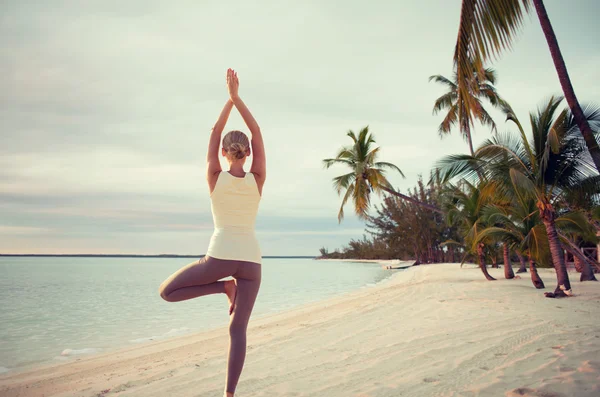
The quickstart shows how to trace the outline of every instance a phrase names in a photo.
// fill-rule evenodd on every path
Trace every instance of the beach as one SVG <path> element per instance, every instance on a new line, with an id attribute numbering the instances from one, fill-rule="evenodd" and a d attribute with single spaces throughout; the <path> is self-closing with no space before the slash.
<path id="1" fill-rule="evenodd" d="M 236 392 L 236 396 L 511 396 L 600 396 L 600 282 L 578 282 L 578 273 L 570 273 L 575 297 L 550 300 L 533 287 L 527 272 L 520 279 L 504 280 L 503 269 L 488 269 L 497 281 L 486 281 L 478 268 L 471 265 L 438 264 L 416 266 L 396 273 L 387 282 L 251 321 L 248 332 L 248 348 L 245 366 Z M 226 326 L 217 329 L 126 348 L 114 352 L 81 358 L 73 362 L 42 367 L 26 372 L 0 375 L 0 395 L 4 397 L 23 396 L 221 396 L 224 385 L 228 339 Z M 556 278 L 552 269 L 538 269 L 549 291 L 554 289 Z"/>

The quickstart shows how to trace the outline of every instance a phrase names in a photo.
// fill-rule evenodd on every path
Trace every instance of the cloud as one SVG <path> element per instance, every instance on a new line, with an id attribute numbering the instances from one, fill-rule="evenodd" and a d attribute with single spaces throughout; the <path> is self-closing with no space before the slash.
<path id="1" fill-rule="evenodd" d="M 398 164 L 407 178 L 388 172 L 393 185 L 404 191 L 415 184 L 420 174 L 426 179 L 436 160 L 447 154 L 467 152 L 467 145 L 456 132 L 441 140 L 436 132 L 443 115 L 431 115 L 433 101 L 443 93 L 443 87 L 427 81 L 431 74 L 450 75 L 459 7 L 448 7 L 447 0 L 435 0 L 429 3 L 383 2 L 375 4 L 359 2 L 310 1 L 292 4 L 271 1 L 222 3 L 215 0 L 203 2 L 44 2 L 22 1 L 3 4 L 0 27 L 3 43 L 0 54 L 0 218 L 5 227 L 0 251 L 52 252 L 203 252 L 210 238 L 212 217 L 204 173 L 208 135 L 227 97 L 224 74 L 227 67 L 236 67 L 241 79 L 240 92 L 262 128 L 267 152 L 268 176 L 257 222 L 264 254 L 314 254 L 323 244 L 332 249 L 362 235 L 363 224 L 346 208 L 347 217 L 341 225 L 336 221 L 341 199 L 332 188 L 330 179 L 346 171 L 342 166 L 323 170 L 322 159 L 334 156 L 338 148 L 351 142 L 345 133 L 368 125 L 381 147 L 381 160 Z M 495 65 L 499 78 L 498 89 L 512 104 L 523 121 L 545 96 L 561 92 L 548 49 L 535 17 L 530 18 L 514 45 Z M 600 55 L 594 40 L 599 29 L 591 17 L 598 4 L 547 4 L 579 99 L 583 102 L 597 99 Z M 226 129 L 248 129 L 234 109 Z M 488 130 L 477 126 L 474 132 L 475 146 L 491 135 Z M 510 130 L 499 112 L 491 111 L 501 130 Z M 576 30 L 572 25 L 572 14 L 581 16 Z"/>

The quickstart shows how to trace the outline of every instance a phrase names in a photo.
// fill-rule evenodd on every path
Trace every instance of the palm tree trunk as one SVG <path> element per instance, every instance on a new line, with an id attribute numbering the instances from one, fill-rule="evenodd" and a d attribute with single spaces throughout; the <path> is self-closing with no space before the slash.
<path id="1" fill-rule="evenodd" d="M 573 255 L 575 264 L 576 270 L 581 273 L 580 281 L 597 281 L 589 261 L 581 251 L 577 247 L 567 246 L 565 249 Z"/>
<path id="2" fill-rule="evenodd" d="M 442 210 L 432 205 L 425 203 L 424 203 L 413 198 L 405 195 L 387 187 L 380 185 L 380 188 L 385 191 L 395 196 L 407 201 L 411 202 L 420 206 L 439 213 L 444 213 Z"/>
<path id="3" fill-rule="evenodd" d="M 580 281 L 598 281 L 595 277 L 594 272 L 592 267 L 597 265 L 591 261 L 593 260 L 584 255 L 576 244 L 573 243 L 567 236 L 560 232 L 556 232 L 559 236 L 565 243 L 565 250 L 572 254 L 574 258 L 576 269 L 579 272 L 581 272 Z"/>
<path id="4" fill-rule="evenodd" d="M 588 261 L 583 261 L 582 266 L 583 264 L 583 269 L 580 277 L 580 281 L 598 281 L 595 276 L 593 270 Z"/>
<path id="5" fill-rule="evenodd" d="M 588 261 L 582 258 L 583 254 L 580 255 L 574 255 L 574 259 L 576 268 L 579 267 L 578 271 L 581 271 L 580 281 L 599 281 L 595 277 L 594 273 Z"/>
<path id="6" fill-rule="evenodd" d="M 497 258 L 495 254 L 492 257 L 492 268 L 499 268 L 497 261 Z"/>
<path id="7" fill-rule="evenodd" d="M 433 263 L 434 262 L 433 255 L 433 251 L 432 247 L 430 243 L 427 243 L 427 249 L 429 260 L 428 264 L 429 263 Z"/>
<path id="8" fill-rule="evenodd" d="M 510 259 L 510 252 L 509 248 L 507 244 L 503 244 L 504 269 L 504 274 L 506 279 L 513 279 L 514 277 L 514 273 L 512 267 L 512 265 Z"/>
<path id="9" fill-rule="evenodd" d="M 559 47 L 558 42 L 542 0 L 533 0 L 540 23 L 548 44 L 563 92 L 575 120 L 584 139 L 596 167 L 600 172 L 600 149 L 587 120 L 583 112 L 575 94 L 566 66 Z"/>
<path id="10" fill-rule="evenodd" d="M 537 271 L 537 269 L 535 263 L 531 257 L 530 255 L 529 257 L 530 269 L 531 279 L 533 284 L 536 289 L 543 289 L 546 287 L 545 286 Z"/>
<path id="11" fill-rule="evenodd" d="M 518 251 L 516 252 L 520 262 L 520 267 L 517 271 L 517 273 L 523 273 L 527 272 L 526 265 L 526 261 L 522 254 Z"/>
<path id="12" fill-rule="evenodd" d="M 571 287 L 565 263 L 562 247 L 559 240 L 554 220 L 555 218 L 555 213 L 550 203 L 545 203 L 541 201 L 537 203 L 537 204 L 541 218 L 546 230 L 550 248 L 553 265 L 556 271 L 558 285 L 555 290 L 554 295 L 557 297 L 564 297 L 571 294 Z"/>
<path id="13" fill-rule="evenodd" d="M 488 273 L 487 268 L 485 262 L 485 256 L 483 251 L 484 249 L 484 245 L 483 243 L 479 243 L 477 247 L 477 251 L 479 262 L 479 266 L 480 268 L 487 280 L 492 281 L 497 279 L 494 278 Z"/>
<path id="14" fill-rule="evenodd" d="M 577 272 L 582 273 L 583 271 L 583 264 L 580 258 L 576 256 L 573 257 L 574 261 L 575 268 Z"/>

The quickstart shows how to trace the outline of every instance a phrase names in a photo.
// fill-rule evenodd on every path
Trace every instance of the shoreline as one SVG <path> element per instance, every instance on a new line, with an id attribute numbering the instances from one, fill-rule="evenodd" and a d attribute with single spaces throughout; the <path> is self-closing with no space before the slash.
<path id="1" fill-rule="evenodd" d="M 575 297 L 550 300 L 532 286 L 528 276 L 513 280 L 486 281 L 476 267 L 459 268 L 459 264 L 435 264 L 414 267 L 392 275 L 376 285 L 252 320 L 249 327 L 246 365 L 238 387 L 239 394 L 250 396 L 285 395 L 375 396 L 392 395 L 457 395 L 452 393 L 463 391 L 476 395 L 538 396 L 538 392 L 568 393 L 564 395 L 592 396 L 600 391 L 600 346 L 598 318 L 600 314 L 600 283 L 573 281 Z M 86 396 L 113 395 L 127 390 L 127 395 L 150 396 L 208 396 L 222 393 L 228 339 L 226 326 L 212 330 L 189 334 L 81 358 L 70 363 L 57 363 L 28 371 L 0 374 L 0 393 L 4 396 Z M 538 269 L 549 289 L 553 289 L 556 280 L 553 269 Z M 488 269 L 492 275 L 501 277 L 501 269 Z"/>
<path id="2" fill-rule="evenodd" d="M 163 333 L 150 333 L 145 336 L 138 336 L 133 339 L 125 337 L 118 342 L 110 344 L 92 344 L 80 346 L 66 345 L 59 346 L 54 357 L 35 358 L 24 364 L 16 366 L 0 366 L 0 376 L 25 372 L 77 362 L 83 359 L 92 358 L 102 355 L 109 355 L 125 349 L 141 347 L 164 341 L 193 336 L 202 333 L 226 328 L 224 321 L 218 324 L 200 328 L 175 328 Z M 389 273 L 380 280 L 374 280 L 345 291 L 338 291 L 329 296 L 305 299 L 305 301 L 296 303 L 291 306 L 285 306 L 267 311 L 261 311 L 252 314 L 252 321 L 268 318 L 293 310 L 358 291 L 367 288 L 372 288 L 389 280 L 393 273 Z M 351 262 L 353 261 L 335 260 L 333 262 Z"/>
<path id="3" fill-rule="evenodd" d="M 158 345 L 164 342 L 174 342 L 180 340 L 183 342 L 189 338 L 199 337 L 204 334 L 216 332 L 227 334 L 227 326 L 220 325 L 207 329 L 201 330 L 197 330 L 165 338 L 161 338 L 147 342 L 124 345 L 108 348 L 92 353 L 86 353 L 73 355 L 69 358 L 65 357 L 65 361 L 60 360 L 53 362 L 47 361 L 29 365 L 24 367 L 8 368 L 7 372 L 0 372 L 0 386 L 4 377 L 17 376 L 23 373 L 33 372 L 43 370 L 48 370 L 66 365 L 74 364 L 81 361 L 109 356 L 116 354 Z M 292 314 L 296 311 L 310 310 L 313 306 L 317 306 L 364 290 L 376 288 L 391 281 L 395 274 L 391 272 L 389 276 L 373 284 L 367 284 L 350 291 L 343 292 L 335 296 L 301 304 L 295 307 L 274 312 L 266 312 L 252 317 L 249 327 L 250 328 L 254 322 L 263 321 L 288 313 Z M 362 260 L 340 259 L 322 259 L 323 261 L 373 263 L 381 264 L 383 267 L 389 263 L 397 263 L 397 260 Z"/>
<path id="4" fill-rule="evenodd" d="M 381 267 L 397 265 L 403 263 L 407 263 L 416 262 L 413 260 L 409 260 L 405 261 L 398 259 L 388 259 L 384 260 L 372 259 L 338 259 L 324 258 L 322 259 L 316 258 L 314 260 L 328 262 L 326 261 L 343 262 L 347 262 L 370 263 L 374 263 L 383 265 Z"/>

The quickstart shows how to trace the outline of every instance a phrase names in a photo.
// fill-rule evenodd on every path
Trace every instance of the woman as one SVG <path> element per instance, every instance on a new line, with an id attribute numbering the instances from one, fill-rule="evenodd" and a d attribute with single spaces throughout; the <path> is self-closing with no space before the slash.
<path id="1" fill-rule="evenodd" d="M 182 268 L 166 279 L 159 288 L 160 296 L 168 302 L 175 302 L 210 294 L 225 293 L 230 304 L 230 339 L 225 396 L 233 396 L 243 367 L 246 351 L 246 332 L 248 323 L 261 282 L 261 254 L 254 230 L 255 220 L 266 176 L 265 152 L 261 132 L 256 121 L 238 94 L 239 81 L 235 71 L 227 69 L 227 85 L 230 98 L 225 105 L 211 133 L 207 157 L 207 179 L 215 228 L 205 257 Z M 243 167 L 246 159 L 251 153 L 248 138 L 241 131 L 231 131 L 225 135 L 221 152 L 228 160 L 230 167 L 229 171 L 222 171 L 218 155 L 221 135 L 233 106 L 237 108 L 252 134 L 253 161 L 249 173 L 244 172 Z M 231 275 L 232 280 L 218 281 Z"/>

